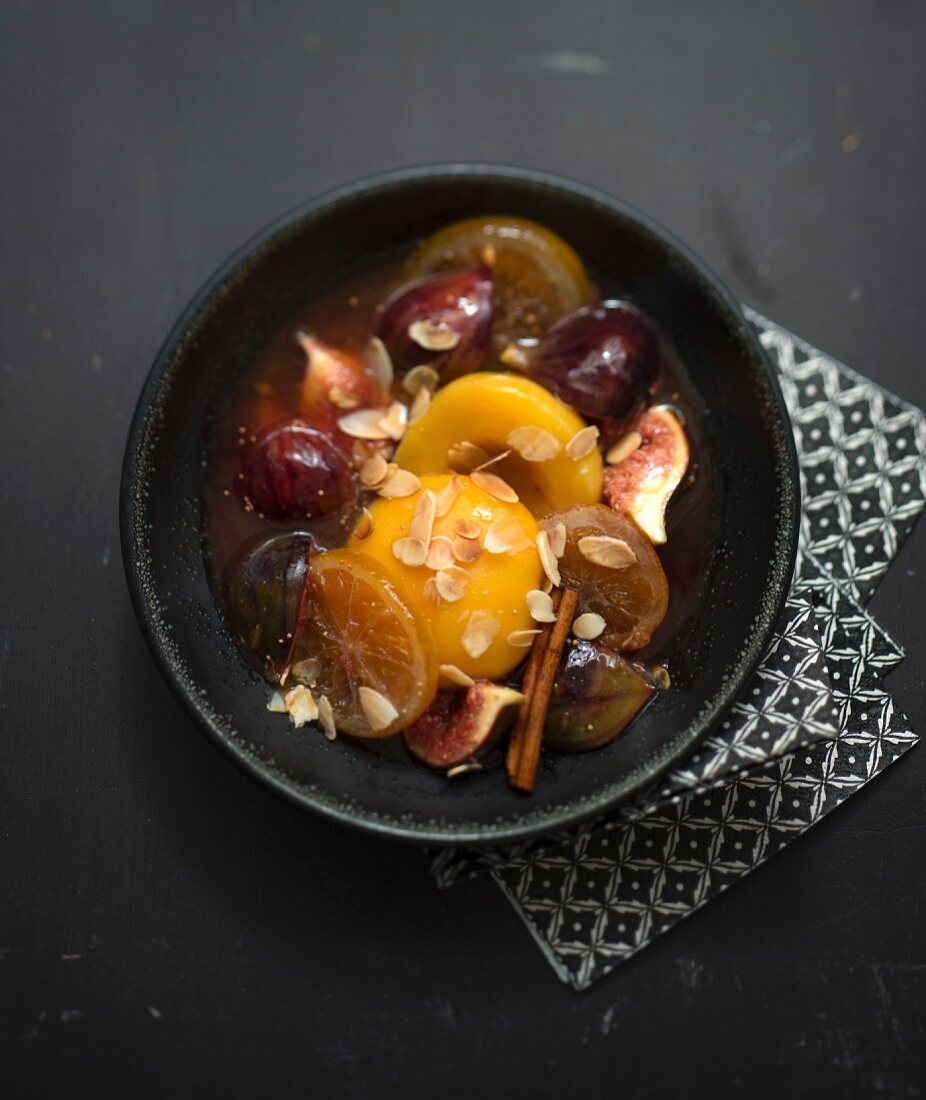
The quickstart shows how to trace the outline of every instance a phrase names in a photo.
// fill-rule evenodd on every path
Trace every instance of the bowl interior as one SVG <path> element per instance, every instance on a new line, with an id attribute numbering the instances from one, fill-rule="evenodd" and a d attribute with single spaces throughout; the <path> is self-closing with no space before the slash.
<path id="1" fill-rule="evenodd" d="M 354 824 L 428 841 L 469 842 L 509 839 L 562 826 L 610 806 L 659 774 L 707 732 L 760 657 L 787 592 L 796 548 L 797 480 L 793 444 L 776 383 L 737 306 L 702 267 L 666 234 L 617 202 L 574 185 L 529 173 L 472 168 L 397 173 L 343 189 L 297 210 L 254 240 L 224 266 L 193 302 L 160 352 L 142 395 L 129 440 L 123 477 L 123 549 L 133 600 L 151 647 L 172 686 L 209 733 L 246 768 L 296 801 Z M 652 316 L 671 342 L 692 385 L 706 457 L 716 474 L 709 484 L 715 535 L 692 582 L 691 611 L 668 644 L 674 688 L 658 695 L 626 734 L 591 755 L 545 755 L 534 795 L 527 798 L 510 791 L 497 770 L 453 783 L 400 761 L 385 760 L 342 742 L 330 744 L 309 728 L 298 731 L 265 710 L 269 689 L 227 633 L 209 584 L 201 547 L 201 478 L 211 425 L 232 383 L 270 336 L 296 309 L 359 266 L 461 217 L 503 212 L 535 219 L 563 235 L 592 267 L 621 287 Z"/>

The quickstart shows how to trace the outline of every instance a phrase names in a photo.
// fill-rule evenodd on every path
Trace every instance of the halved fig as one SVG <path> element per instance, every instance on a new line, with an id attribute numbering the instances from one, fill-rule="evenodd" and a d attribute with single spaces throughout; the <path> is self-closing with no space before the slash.
<path id="1" fill-rule="evenodd" d="M 420 280 L 400 289 L 387 300 L 377 323 L 376 334 L 383 342 L 398 370 L 406 371 L 419 364 L 428 364 L 440 373 L 444 382 L 476 369 L 481 365 L 491 334 L 493 314 L 493 270 L 487 263 L 471 269 Z"/>
<path id="2" fill-rule="evenodd" d="M 297 338 L 306 354 L 306 364 L 301 387 L 301 402 L 303 414 L 308 417 L 320 410 L 335 419 L 354 408 L 384 405 L 388 398 L 388 383 L 378 368 L 375 349 L 368 349 L 364 355 L 326 345 L 311 334 L 299 333 Z"/>
<path id="3" fill-rule="evenodd" d="M 603 503 L 569 508 L 550 513 L 541 519 L 539 526 L 549 534 L 551 543 L 559 543 L 562 537 L 561 524 L 565 529 L 565 548 L 559 559 L 559 569 L 563 584 L 578 589 L 580 613 L 598 613 L 606 622 L 600 638 L 601 643 L 619 651 L 637 650 L 646 645 L 666 614 L 668 603 L 668 584 L 658 556 L 649 540 L 630 518 L 618 514 Z"/>
<path id="4" fill-rule="evenodd" d="M 402 733 L 405 746 L 413 756 L 430 767 L 445 770 L 474 759 L 478 752 L 492 747 L 504 730 L 506 718 L 514 717 L 514 707 L 524 701 L 524 696 L 514 689 L 485 680 L 478 680 L 465 692 L 440 691 L 429 709 Z"/>
<path id="5" fill-rule="evenodd" d="M 661 544 L 666 542 L 665 513 L 668 502 L 684 475 L 689 462 L 689 447 L 684 428 L 673 412 L 665 406 L 655 406 L 647 410 L 630 425 L 630 431 L 637 433 L 640 441 L 635 450 L 617 464 L 606 468 L 603 477 L 604 494 L 615 511 L 629 515 L 653 543 Z"/>
<path id="6" fill-rule="evenodd" d="M 544 747 L 569 752 L 581 752 L 599 748 L 613 740 L 631 721 L 656 690 L 656 682 L 646 669 L 627 660 L 608 648 L 593 641 L 576 641 L 567 651 L 556 677 L 544 729 Z"/>

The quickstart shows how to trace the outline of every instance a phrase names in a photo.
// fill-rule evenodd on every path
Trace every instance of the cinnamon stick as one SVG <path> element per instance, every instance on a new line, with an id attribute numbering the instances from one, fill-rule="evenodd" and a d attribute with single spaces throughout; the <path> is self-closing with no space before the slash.
<path id="1" fill-rule="evenodd" d="M 538 669 L 533 683 L 525 706 L 527 713 L 516 772 L 511 782 L 512 786 L 521 791 L 530 792 L 533 788 L 539 759 L 544 728 L 555 678 L 562 654 L 577 607 L 578 594 L 575 589 L 565 587 L 557 608 L 557 617 L 547 637 L 547 641 L 538 663 Z"/>
<path id="2" fill-rule="evenodd" d="M 510 736 L 506 756 L 506 766 L 510 783 L 514 784 L 517 775 L 529 713 L 539 671 L 554 623 L 543 623 L 541 633 L 535 638 L 520 686 L 521 691 L 525 696 Z M 562 594 L 561 590 L 557 589 L 551 595 L 554 613 L 558 610 Z"/>

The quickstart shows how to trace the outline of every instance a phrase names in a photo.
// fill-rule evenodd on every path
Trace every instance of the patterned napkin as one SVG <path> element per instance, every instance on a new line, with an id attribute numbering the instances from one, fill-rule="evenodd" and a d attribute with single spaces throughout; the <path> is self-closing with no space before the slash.
<path id="1" fill-rule="evenodd" d="M 902 650 L 862 608 L 913 525 L 926 500 L 926 416 L 755 313 L 747 311 L 760 339 L 778 368 L 799 451 L 803 492 L 802 551 L 797 578 L 781 625 L 762 664 L 718 730 L 670 776 L 610 816 L 559 834 L 503 848 L 436 853 L 431 864 L 440 885 L 488 867 L 562 979 L 581 990 L 753 869 L 869 781 L 917 740 L 879 679 L 902 659 Z"/>

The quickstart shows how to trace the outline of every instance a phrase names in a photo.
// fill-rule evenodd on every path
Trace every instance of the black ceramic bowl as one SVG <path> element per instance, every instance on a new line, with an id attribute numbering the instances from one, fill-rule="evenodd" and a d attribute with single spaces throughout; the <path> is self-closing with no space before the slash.
<path id="1" fill-rule="evenodd" d="M 697 258 L 662 228 L 624 204 L 579 185 L 530 171 L 478 166 L 446 166 L 394 172 L 352 184 L 309 202 L 259 234 L 225 264 L 195 297 L 157 356 L 140 398 L 129 435 L 122 478 L 121 515 L 124 562 L 134 606 L 153 654 L 171 686 L 208 735 L 249 773 L 306 808 L 381 833 L 435 843 L 503 841 L 552 830 L 613 807 L 691 750 L 723 712 L 762 655 L 789 589 L 797 543 L 798 479 L 791 430 L 776 381 L 736 302 Z M 707 460 L 716 472 L 711 488 L 716 533 L 691 601 L 691 614 L 668 643 L 673 682 L 623 735 L 602 750 L 584 755 L 545 755 L 533 796 L 512 793 L 499 770 L 452 782 L 408 763 L 383 759 L 346 742 L 328 743 L 311 728 L 299 731 L 265 710 L 269 687 L 237 647 L 225 626 L 208 580 L 202 549 L 200 492 L 211 425 L 231 385 L 276 328 L 302 305 L 372 257 L 387 255 L 457 218 L 500 212 L 523 216 L 548 226 L 568 240 L 593 269 L 615 281 L 654 318 L 678 353 L 692 384 Z"/>

